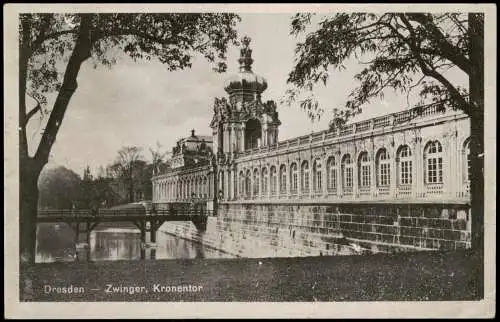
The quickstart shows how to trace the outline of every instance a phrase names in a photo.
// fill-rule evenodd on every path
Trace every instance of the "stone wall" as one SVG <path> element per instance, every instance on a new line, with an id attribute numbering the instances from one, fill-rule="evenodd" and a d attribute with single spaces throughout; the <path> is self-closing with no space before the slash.
<path id="1" fill-rule="evenodd" d="M 360 254 L 365 253 L 412 251 L 438 249 L 448 250 L 470 248 L 470 210 L 466 205 L 437 204 L 364 204 L 315 205 L 293 204 L 260 204 L 224 203 L 219 205 L 218 217 L 209 217 L 206 232 L 198 232 L 193 224 L 188 222 L 169 222 L 162 226 L 163 230 L 184 238 L 204 243 L 208 246 L 228 252 L 240 257 L 283 257 Z"/>

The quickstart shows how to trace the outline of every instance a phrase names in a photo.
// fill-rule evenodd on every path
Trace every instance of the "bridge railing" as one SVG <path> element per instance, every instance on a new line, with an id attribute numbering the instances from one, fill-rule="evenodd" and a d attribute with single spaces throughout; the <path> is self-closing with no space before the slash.
<path id="1" fill-rule="evenodd" d="M 60 216 L 71 215 L 75 216 L 79 215 L 83 216 L 92 214 L 92 210 L 90 209 L 39 209 L 38 211 L 38 215 L 47 216 Z"/>
<path id="2" fill-rule="evenodd" d="M 38 209 L 38 216 L 47 217 L 84 217 L 93 216 L 97 217 L 102 216 L 120 216 L 129 215 L 133 216 L 150 215 L 200 215 L 211 216 L 214 212 L 208 209 L 208 205 L 207 202 L 200 202 L 186 203 L 153 204 L 149 209 L 142 208 L 114 209 L 109 208 L 89 209 Z"/>
<path id="3" fill-rule="evenodd" d="M 161 203 L 153 204 L 152 208 L 150 212 L 152 215 L 159 214 L 169 214 L 176 215 L 174 214 L 195 215 L 202 215 L 211 216 L 213 213 L 213 211 L 208 209 L 208 203 L 205 201 L 196 201 L 194 202 L 179 202 Z"/>

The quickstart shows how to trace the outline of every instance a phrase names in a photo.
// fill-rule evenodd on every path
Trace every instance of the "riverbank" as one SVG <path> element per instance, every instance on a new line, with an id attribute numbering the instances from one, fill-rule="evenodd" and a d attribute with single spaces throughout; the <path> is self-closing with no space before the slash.
<path id="1" fill-rule="evenodd" d="M 432 252 L 366 255 L 362 256 L 331 256 L 295 258 L 262 258 L 166 260 L 146 261 L 115 261 L 36 264 L 28 267 L 21 267 L 21 299 L 37 301 L 195 301 L 301 301 L 305 302 L 322 301 L 413 301 L 468 300 L 478 299 L 479 255 L 466 251 Z"/>

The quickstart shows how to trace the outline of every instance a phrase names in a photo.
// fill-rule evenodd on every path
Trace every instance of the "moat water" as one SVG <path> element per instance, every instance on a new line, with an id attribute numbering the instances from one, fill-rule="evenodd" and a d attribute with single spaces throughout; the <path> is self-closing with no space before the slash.
<path id="1" fill-rule="evenodd" d="M 133 227 L 124 225 L 120 227 L 99 227 L 90 234 L 90 259 L 93 261 L 116 260 L 140 260 L 141 251 L 140 232 Z M 36 262 L 42 263 L 76 261 L 78 256 L 78 251 L 74 241 L 76 236 L 74 232 L 67 224 L 39 224 L 37 236 L 37 251 Z M 186 240 L 164 232 L 160 229 L 157 236 L 156 259 L 183 259 L 206 258 L 230 258 L 234 256 L 198 243 Z"/>

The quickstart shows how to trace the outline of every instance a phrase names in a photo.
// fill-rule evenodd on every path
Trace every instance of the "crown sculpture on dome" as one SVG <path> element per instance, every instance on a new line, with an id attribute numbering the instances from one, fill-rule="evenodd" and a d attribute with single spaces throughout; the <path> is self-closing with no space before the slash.
<path id="1" fill-rule="evenodd" d="M 251 42 L 251 38 L 247 36 L 244 36 L 241 40 L 243 46 L 240 50 L 240 57 L 238 61 L 240 65 L 240 71 L 245 71 L 250 72 L 251 70 L 251 66 L 253 62 L 253 60 L 251 56 L 252 54 L 252 49 L 249 48 L 250 42 Z"/>

